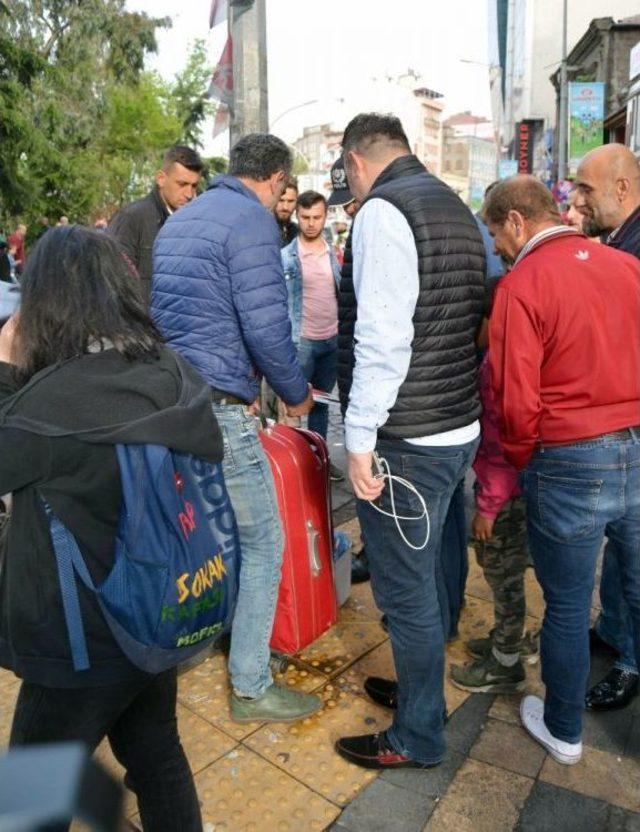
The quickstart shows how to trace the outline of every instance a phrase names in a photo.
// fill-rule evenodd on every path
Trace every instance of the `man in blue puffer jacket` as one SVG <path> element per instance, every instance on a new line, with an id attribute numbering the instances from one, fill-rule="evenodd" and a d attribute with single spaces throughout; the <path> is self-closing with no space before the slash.
<path id="1" fill-rule="evenodd" d="M 250 405 L 257 399 L 262 375 L 287 406 L 289 416 L 305 415 L 313 405 L 311 392 L 297 360 L 287 308 L 287 292 L 280 257 L 280 238 L 273 212 L 291 171 L 292 157 L 285 143 L 272 135 L 254 134 L 242 138 L 231 151 L 229 174 L 214 178 L 208 190 L 168 219 L 155 240 L 151 311 L 168 344 L 191 362 L 212 387 L 213 408 L 222 431 L 225 452 L 223 464 L 225 478 L 238 523 L 242 553 L 239 597 L 233 626 L 229 664 L 232 686 L 231 717 L 238 722 L 289 721 L 310 715 L 321 707 L 321 699 L 274 684 L 269 667 L 269 645 L 280 578 L 283 538 L 270 466 L 260 443 Z"/>

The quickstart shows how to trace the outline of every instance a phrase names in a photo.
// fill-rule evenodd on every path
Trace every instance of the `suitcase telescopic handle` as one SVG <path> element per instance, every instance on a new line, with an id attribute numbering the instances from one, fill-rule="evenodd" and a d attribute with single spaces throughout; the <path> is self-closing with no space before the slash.
<path id="1" fill-rule="evenodd" d="M 307 520 L 306 525 L 309 563 L 312 571 L 315 575 L 320 573 L 322 569 L 319 550 L 319 533 L 314 527 L 311 521 Z"/>

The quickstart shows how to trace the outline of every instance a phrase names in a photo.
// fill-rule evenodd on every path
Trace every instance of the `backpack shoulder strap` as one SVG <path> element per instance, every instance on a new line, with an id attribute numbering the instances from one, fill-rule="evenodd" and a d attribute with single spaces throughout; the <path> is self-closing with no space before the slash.
<path id="1" fill-rule="evenodd" d="M 74 537 L 58 518 L 53 513 L 46 501 L 45 508 L 50 524 L 51 536 L 56 559 L 65 620 L 69 638 L 74 670 L 79 671 L 87 670 L 90 666 L 86 641 L 80 607 L 76 578 L 76 571 L 87 588 L 96 591 L 81 553 Z"/>

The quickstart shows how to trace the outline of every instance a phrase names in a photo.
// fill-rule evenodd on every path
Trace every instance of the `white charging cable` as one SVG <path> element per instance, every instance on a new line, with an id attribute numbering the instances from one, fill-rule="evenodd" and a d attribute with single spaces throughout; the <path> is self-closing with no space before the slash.
<path id="1" fill-rule="evenodd" d="M 414 551 L 422 551 L 428 544 L 430 536 L 430 518 L 425 500 L 413 484 L 409 481 L 401 477 L 392 474 L 390 467 L 386 459 L 378 457 L 374 452 L 374 462 L 378 471 L 376 478 L 384 478 L 388 483 L 391 512 L 388 512 L 376 505 L 372 500 L 368 503 L 378 512 L 393 519 L 400 535 L 405 544 Z M 394 482 L 406 488 L 415 495 L 422 507 L 422 514 L 415 516 L 401 516 L 397 514 L 395 505 Z M 411 543 L 405 535 L 399 521 L 418 521 L 426 519 L 426 536 L 424 542 L 418 546 Z"/>

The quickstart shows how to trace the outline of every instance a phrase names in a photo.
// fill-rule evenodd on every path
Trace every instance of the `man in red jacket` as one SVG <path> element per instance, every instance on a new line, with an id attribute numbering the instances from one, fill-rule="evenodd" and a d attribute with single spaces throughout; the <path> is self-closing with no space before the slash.
<path id="1" fill-rule="evenodd" d="M 542 678 L 546 686 L 546 700 L 527 695 L 520 706 L 524 727 L 562 764 L 575 764 L 581 757 L 582 712 L 589 667 L 589 613 L 597 559 L 606 526 L 617 542 L 625 597 L 633 620 L 636 653 L 640 659 L 640 398 L 640 263 L 633 257 L 593 243 L 574 229 L 562 225 L 550 192 L 532 176 L 517 176 L 497 184 L 488 197 L 484 213 L 498 253 L 513 263 L 513 270 L 498 285 L 490 326 L 490 361 L 503 445 L 509 462 L 521 469 L 528 519 L 530 546 L 547 605 L 541 639 Z"/>

